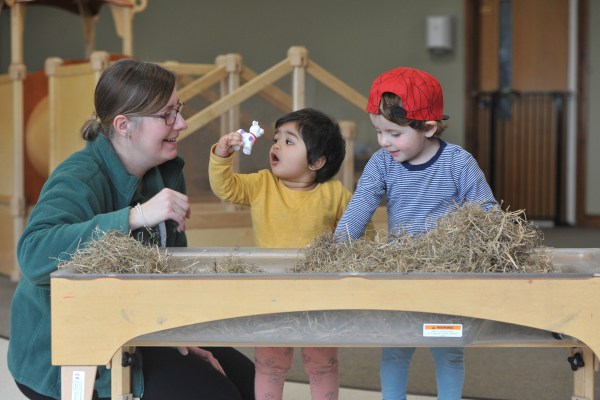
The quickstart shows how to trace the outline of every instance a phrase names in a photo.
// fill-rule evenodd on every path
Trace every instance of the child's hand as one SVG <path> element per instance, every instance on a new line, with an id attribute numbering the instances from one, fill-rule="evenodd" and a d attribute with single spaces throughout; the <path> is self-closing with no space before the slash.
<path id="1" fill-rule="evenodd" d="M 216 145 L 214 149 L 214 154 L 219 157 L 224 158 L 229 157 L 234 151 L 234 147 L 238 146 L 238 147 L 243 145 L 243 139 L 242 135 L 238 132 L 230 132 L 220 138 Z"/>

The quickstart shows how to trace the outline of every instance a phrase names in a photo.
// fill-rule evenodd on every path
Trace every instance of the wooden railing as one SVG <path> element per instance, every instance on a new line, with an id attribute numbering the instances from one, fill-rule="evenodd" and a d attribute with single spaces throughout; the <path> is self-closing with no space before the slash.
<path id="1" fill-rule="evenodd" d="M 184 86 L 179 89 L 179 95 L 182 101 L 188 101 L 196 96 L 200 96 L 209 101 L 210 105 L 185 118 L 189 128 L 180 134 L 180 139 L 190 136 L 217 118 L 221 118 L 221 133 L 229 132 L 246 125 L 253 119 L 240 115 L 239 106 L 245 101 L 256 95 L 261 96 L 271 104 L 286 113 L 296 109 L 305 107 L 305 75 L 308 74 L 350 103 L 363 109 L 367 99 L 348 85 L 340 80 L 313 61 L 308 59 L 308 51 L 303 47 L 296 46 L 288 49 L 287 57 L 259 75 L 242 64 L 242 57 L 237 54 L 229 54 L 218 56 L 213 64 L 183 64 L 176 62 L 167 62 L 160 64 L 179 75 Z M 347 144 L 346 157 L 338 177 L 346 187 L 353 191 L 355 182 L 353 150 L 356 133 L 356 123 L 349 121 L 340 121 L 340 127 Z M 292 73 L 291 95 L 274 85 L 278 80 Z M 220 96 L 209 90 L 207 90 L 220 83 Z M 200 76 L 194 79 L 190 78 L 191 74 Z"/>
<path id="2" fill-rule="evenodd" d="M 246 69 L 242 77 L 251 78 L 242 85 L 235 87 L 217 101 L 192 116 L 187 118 L 188 130 L 181 135 L 186 137 L 221 115 L 254 95 L 264 92 L 278 103 L 289 105 L 289 96 L 274 88 L 273 84 L 288 74 L 293 74 L 292 83 L 291 110 L 305 107 L 305 98 L 304 85 L 305 73 L 309 74 L 336 93 L 349 102 L 363 109 L 367 101 L 365 97 L 309 59 L 307 50 L 303 47 L 291 47 L 286 58 L 262 73 L 257 75 Z M 240 67 L 239 72 L 234 68 L 232 73 L 239 74 L 244 69 Z"/>

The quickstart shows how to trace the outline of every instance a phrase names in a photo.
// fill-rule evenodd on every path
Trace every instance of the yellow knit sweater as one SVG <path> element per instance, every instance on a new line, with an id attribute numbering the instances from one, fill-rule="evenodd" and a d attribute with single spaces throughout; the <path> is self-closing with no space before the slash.
<path id="1" fill-rule="evenodd" d="M 302 248 L 322 232 L 335 229 L 351 197 L 351 193 L 339 181 L 334 179 L 318 185 L 310 191 L 299 191 L 288 188 L 268 170 L 261 170 L 256 173 L 242 174 L 232 172 L 232 157 L 222 158 L 214 155 L 211 148 L 209 167 L 209 176 L 211 188 L 215 195 L 226 202 L 250 206 L 254 238 L 257 247 L 283 248 Z"/>

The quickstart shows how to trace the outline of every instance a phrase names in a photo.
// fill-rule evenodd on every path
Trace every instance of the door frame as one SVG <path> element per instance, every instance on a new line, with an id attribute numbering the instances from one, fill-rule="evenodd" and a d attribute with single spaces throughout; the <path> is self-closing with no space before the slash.
<path id="1" fill-rule="evenodd" d="M 600 227 L 600 215 L 586 215 L 586 181 L 587 167 L 586 148 L 588 127 L 587 123 L 588 73 L 587 75 L 588 57 L 588 0 L 569 0 L 575 2 L 577 31 L 575 35 L 577 44 L 576 57 L 577 62 L 576 71 L 576 78 L 575 112 L 573 116 L 575 120 L 575 127 L 574 162 L 568 164 L 575 170 L 571 174 L 575 188 L 575 194 L 572 202 L 575 209 L 571 218 L 573 225 L 584 227 Z M 464 93 L 465 105 L 465 145 L 468 151 L 476 155 L 479 148 L 476 117 L 478 105 L 473 95 L 478 89 L 478 84 L 480 77 L 478 68 L 479 52 L 479 35 L 480 27 L 479 10 L 481 6 L 481 0 L 465 0 L 465 89 Z"/>

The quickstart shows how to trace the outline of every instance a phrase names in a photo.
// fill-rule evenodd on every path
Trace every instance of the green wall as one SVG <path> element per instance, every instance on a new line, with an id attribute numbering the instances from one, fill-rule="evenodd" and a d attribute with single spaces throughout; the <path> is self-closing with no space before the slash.
<path id="1" fill-rule="evenodd" d="M 451 116 L 449 130 L 444 134 L 447 141 L 464 145 L 464 0 L 375 0 L 369 1 L 347 0 L 261 0 L 250 2 L 231 0 L 208 2 L 193 0 L 148 0 L 148 8 L 134 18 L 134 52 L 138 57 L 152 61 L 173 60 L 192 63 L 212 63 L 217 55 L 227 53 L 240 53 L 246 65 L 257 72 L 261 72 L 285 58 L 289 46 L 300 45 L 308 49 L 310 58 L 366 96 L 372 81 L 379 73 L 398 66 L 411 66 L 426 70 L 438 77 L 445 91 L 446 113 Z M 83 57 L 83 42 L 82 25 L 78 16 L 48 6 L 28 6 L 26 22 L 24 58 L 29 71 L 43 68 L 45 57 L 54 56 L 70 59 Z M 600 78 L 596 66 L 600 65 L 600 27 L 594 22 L 600 20 L 600 1 L 589 0 L 589 89 L 587 175 L 586 213 L 600 215 L 600 190 L 597 179 L 600 168 L 600 138 L 592 127 L 594 111 L 600 107 Z M 377 148 L 376 137 L 363 110 L 341 101 L 339 97 L 311 79 L 307 79 L 307 105 L 321 109 L 337 118 L 356 121 L 358 125 L 358 147 L 371 151 Z M 425 16 L 449 14 L 455 17 L 455 52 L 446 56 L 434 56 L 425 49 Z M 109 7 L 104 5 L 97 26 L 96 49 L 117 53 L 121 52 L 121 40 L 116 36 Z M 10 12 L 6 6 L 0 16 L 0 72 L 7 71 L 10 60 Z M 282 79 L 281 86 L 289 83 Z"/>
<path id="2" fill-rule="evenodd" d="M 371 1 L 337 0 L 306 0 L 301 2 L 285 0 L 267 0 L 248 2 L 229 0 L 208 3 L 195 0 L 149 0 L 146 10 L 136 15 L 134 23 L 134 54 L 149 61 L 173 60 L 194 63 L 212 63 L 217 55 L 227 53 L 240 53 L 246 65 L 257 72 L 261 72 L 285 58 L 289 47 L 299 45 L 307 48 L 311 59 L 366 96 L 372 81 L 380 72 L 399 66 L 412 66 L 426 70 L 439 78 L 446 92 L 446 114 L 451 116 L 451 128 L 446 135 L 447 140 L 463 144 L 463 40 L 457 40 L 456 52 L 449 56 L 433 56 L 425 49 L 425 19 L 427 15 L 452 14 L 456 19 L 456 38 L 463 38 L 463 0 L 434 1 L 380 0 Z M 83 57 L 82 25 L 78 16 L 46 6 L 29 6 L 27 12 L 24 57 L 29 71 L 41 68 L 46 57 L 55 56 L 67 59 Z M 355 120 L 359 126 L 360 141 L 377 148 L 376 138 L 363 111 L 342 101 L 327 89 L 309 79 L 307 83 L 307 105 L 322 109 L 340 119 Z M 114 32 L 112 17 L 108 6 L 104 6 L 97 24 L 96 49 L 121 53 L 121 42 Z M 1 16 L 0 38 L 1 42 L 0 71 L 6 71 L 10 62 L 8 35 L 10 10 L 5 9 Z"/>
<path id="3" fill-rule="evenodd" d="M 588 22 L 589 30 L 589 47 L 588 45 L 589 57 L 588 78 L 589 102 L 587 112 L 587 124 L 588 130 L 586 148 L 587 153 L 586 160 L 587 170 L 586 185 L 587 189 L 586 202 L 586 213 L 593 215 L 600 215 L 600 182 L 599 178 L 600 172 L 600 136 L 598 133 L 598 128 L 595 123 L 595 119 L 600 109 L 600 26 L 597 21 L 600 21 L 600 2 L 596 0 L 590 0 L 589 5 L 589 18 Z"/>

